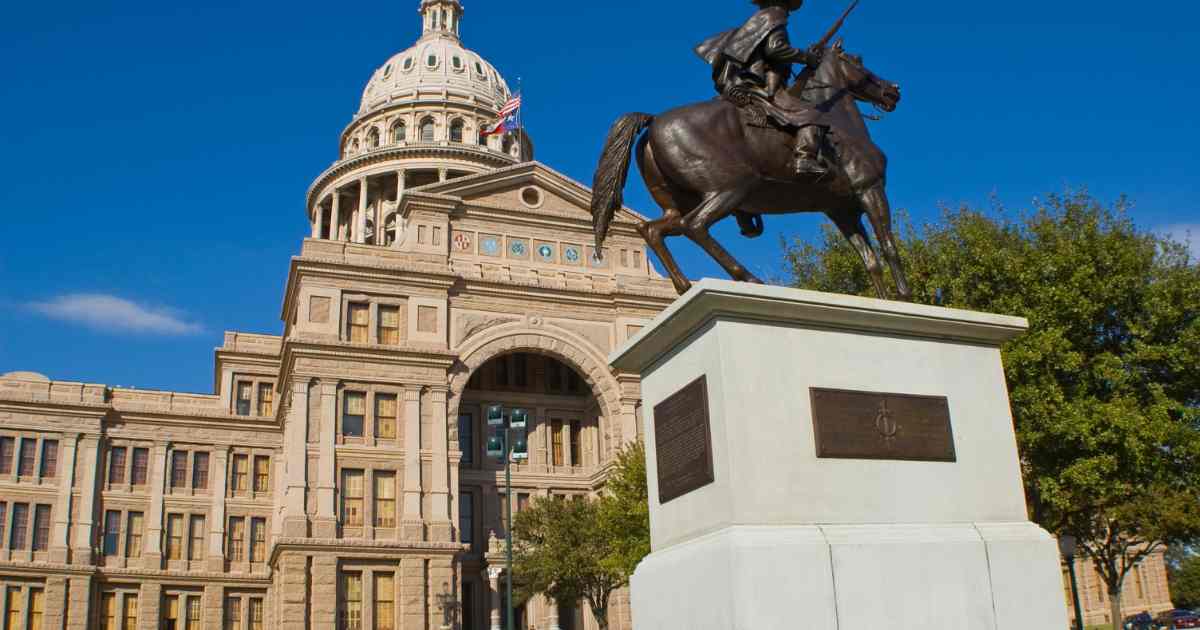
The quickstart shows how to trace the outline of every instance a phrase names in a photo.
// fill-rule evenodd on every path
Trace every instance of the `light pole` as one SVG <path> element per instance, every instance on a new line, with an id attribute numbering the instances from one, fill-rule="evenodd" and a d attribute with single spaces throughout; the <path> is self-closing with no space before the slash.
<path id="1" fill-rule="evenodd" d="M 1070 578 L 1071 591 L 1075 614 L 1076 630 L 1084 630 L 1082 610 L 1078 589 L 1076 572 L 1074 563 L 1077 546 L 1077 541 L 1075 537 L 1068 534 L 1063 534 L 1058 540 L 1060 552 L 1067 564 Z"/>
<path id="2" fill-rule="evenodd" d="M 505 471 L 505 490 L 506 594 L 506 630 L 515 630 L 514 621 L 512 578 L 512 507 L 511 484 L 511 461 L 528 459 L 528 448 L 526 434 L 528 415 L 527 410 L 516 408 L 505 415 L 503 405 L 496 404 L 488 407 L 487 414 L 488 424 L 492 431 L 488 441 L 488 457 L 502 457 Z"/>

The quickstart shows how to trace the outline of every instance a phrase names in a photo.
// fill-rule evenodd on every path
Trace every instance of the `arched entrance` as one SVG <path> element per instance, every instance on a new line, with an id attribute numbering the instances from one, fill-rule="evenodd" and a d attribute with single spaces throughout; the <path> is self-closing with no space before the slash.
<path id="1" fill-rule="evenodd" d="M 508 526 L 502 515 L 509 501 L 514 515 L 540 497 L 589 495 L 601 484 L 603 468 L 623 441 L 623 415 L 618 382 L 608 369 L 602 353 L 585 340 L 557 328 L 524 322 L 495 328 L 463 345 L 451 380 L 448 407 L 454 427 L 452 445 L 458 445 L 461 458 L 457 471 L 459 526 L 471 551 L 461 557 L 464 630 L 488 629 L 501 618 L 500 578 L 503 554 L 499 542 Z M 486 457 L 487 428 L 483 410 L 491 403 L 529 411 L 529 461 L 513 466 L 511 494 L 505 494 L 502 463 Z M 522 606 L 517 628 L 551 627 L 561 611 L 540 596 Z M 577 616 L 571 611 L 568 626 Z"/>

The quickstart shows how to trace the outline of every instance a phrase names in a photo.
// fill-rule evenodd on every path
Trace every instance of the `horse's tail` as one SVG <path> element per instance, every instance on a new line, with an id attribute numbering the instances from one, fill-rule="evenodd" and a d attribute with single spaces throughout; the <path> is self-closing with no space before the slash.
<path id="1" fill-rule="evenodd" d="M 601 250 L 611 222 L 616 212 L 623 204 L 623 190 L 626 184 L 635 138 L 654 121 L 654 116 L 642 113 L 631 113 L 623 116 L 614 123 L 610 130 L 594 177 L 592 204 L 591 208 L 597 251 Z"/>

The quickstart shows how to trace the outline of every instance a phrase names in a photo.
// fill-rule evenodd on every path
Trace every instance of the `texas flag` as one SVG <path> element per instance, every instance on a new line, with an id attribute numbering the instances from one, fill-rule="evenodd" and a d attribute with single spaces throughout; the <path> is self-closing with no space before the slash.
<path id="1" fill-rule="evenodd" d="M 506 133 L 520 128 L 518 115 L 521 104 L 521 96 L 517 95 L 506 103 L 499 112 L 499 119 L 492 127 L 483 129 L 482 135 L 486 136 Z"/>

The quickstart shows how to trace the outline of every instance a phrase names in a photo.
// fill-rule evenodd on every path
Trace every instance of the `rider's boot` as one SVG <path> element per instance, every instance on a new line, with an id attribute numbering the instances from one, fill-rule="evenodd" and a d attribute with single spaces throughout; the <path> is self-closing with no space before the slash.
<path id="1" fill-rule="evenodd" d="M 800 129 L 796 136 L 796 143 L 792 163 L 794 171 L 797 175 L 825 175 L 828 171 L 820 159 L 820 129 L 813 124 Z"/>
<path id="2" fill-rule="evenodd" d="M 738 210 L 734 213 L 742 235 L 752 239 L 761 236 L 764 231 L 764 224 L 761 215 L 746 212 Z"/>

